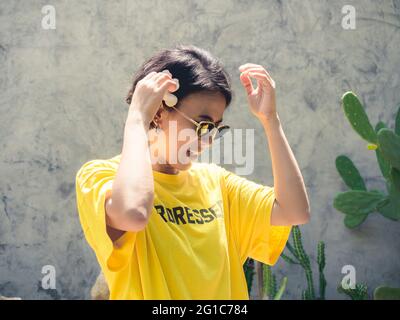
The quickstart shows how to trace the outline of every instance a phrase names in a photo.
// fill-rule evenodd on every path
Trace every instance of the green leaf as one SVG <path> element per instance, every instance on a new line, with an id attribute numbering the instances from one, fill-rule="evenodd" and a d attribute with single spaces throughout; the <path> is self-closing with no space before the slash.
<path id="1" fill-rule="evenodd" d="M 356 190 L 353 190 L 337 194 L 334 199 L 333 206 L 338 210 L 343 213 L 351 215 L 365 215 L 375 211 L 379 202 L 383 200 L 385 196 L 383 194 L 376 192 L 372 192 Z"/>
<path id="2" fill-rule="evenodd" d="M 377 136 L 375 131 L 372 126 L 364 109 L 357 96 L 352 92 L 346 92 L 342 98 L 342 103 L 345 114 L 351 125 L 356 132 L 365 140 L 376 145 L 377 141 Z"/>

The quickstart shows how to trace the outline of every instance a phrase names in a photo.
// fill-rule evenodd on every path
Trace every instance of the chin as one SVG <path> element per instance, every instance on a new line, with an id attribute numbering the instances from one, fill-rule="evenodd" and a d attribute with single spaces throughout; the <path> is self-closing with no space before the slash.
<path id="1" fill-rule="evenodd" d="M 184 162 L 180 162 L 178 161 L 175 165 L 174 163 L 173 167 L 178 170 L 183 171 L 190 169 L 192 167 L 193 161 L 197 161 L 198 157 L 198 155 L 197 153 L 195 154 L 188 155 L 184 158 Z"/>
<path id="2" fill-rule="evenodd" d="M 184 171 L 190 169 L 192 165 L 192 161 L 191 160 L 186 163 L 185 164 L 179 163 L 173 167 L 177 168 L 176 169 Z"/>

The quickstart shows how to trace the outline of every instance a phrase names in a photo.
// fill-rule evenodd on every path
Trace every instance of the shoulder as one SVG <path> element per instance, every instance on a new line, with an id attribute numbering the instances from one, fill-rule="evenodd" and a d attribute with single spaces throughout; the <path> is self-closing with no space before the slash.
<path id="1" fill-rule="evenodd" d="M 76 182 L 80 183 L 84 183 L 88 179 L 94 175 L 114 175 L 117 171 L 119 163 L 120 155 L 118 155 L 108 159 L 95 159 L 89 160 L 82 164 L 78 170 L 75 177 L 76 178 Z"/>

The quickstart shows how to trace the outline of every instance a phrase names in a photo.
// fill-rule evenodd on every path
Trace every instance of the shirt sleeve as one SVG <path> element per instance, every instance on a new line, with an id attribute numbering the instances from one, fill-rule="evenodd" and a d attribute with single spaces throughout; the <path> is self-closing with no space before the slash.
<path id="1" fill-rule="evenodd" d="M 269 265 L 274 265 L 285 247 L 291 231 L 291 226 L 277 226 L 271 225 L 271 217 L 272 209 L 275 198 L 274 187 L 267 186 L 259 184 L 237 175 L 221 167 L 225 190 L 227 195 L 229 206 L 230 228 L 240 253 L 240 257 L 243 264 L 248 257 Z"/>
<path id="2" fill-rule="evenodd" d="M 106 197 L 112 193 L 112 185 L 117 169 L 114 164 L 112 164 L 106 160 L 92 160 L 85 163 L 78 171 L 76 175 L 76 198 L 79 217 L 85 237 L 91 247 L 92 247 L 101 266 L 112 272 L 120 270 L 125 266 L 131 257 L 136 238 L 136 232 L 125 232 L 120 238 L 113 242 L 107 233 L 105 203 Z"/>

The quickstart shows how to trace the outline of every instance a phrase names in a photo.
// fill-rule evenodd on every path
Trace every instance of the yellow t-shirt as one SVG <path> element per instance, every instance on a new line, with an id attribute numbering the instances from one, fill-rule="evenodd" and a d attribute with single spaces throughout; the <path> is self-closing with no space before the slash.
<path id="1" fill-rule="evenodd" d="M 284 248 L 291 230 L 291 226 L 271 226 L 270 221 L 271 210 L 275 198 L 273 187 L 261 185 L 239 176 L 215 164 L 193 162 L 191 168 L 174 175 L 153 171 L 155 190 L 154 206 L 148 223 L 144 229 L 138 232 L 126 232 L 113 243 L 106 232 L 105 207 L 106 195 L 112 191 L 112 183 L 118 168 L 121 154 L 109 159 L 97 159 L 86 162 L 78 171 L 76 177 L 76 187 L 77 203 L 80 221 L 87 241 L 94 251 L 109 286 L 111 299 L 234 299 L 249 300 L 248 291 L 243 268 L 244 261 L 249 257 L 269 265 L 274 265 Z"/>

